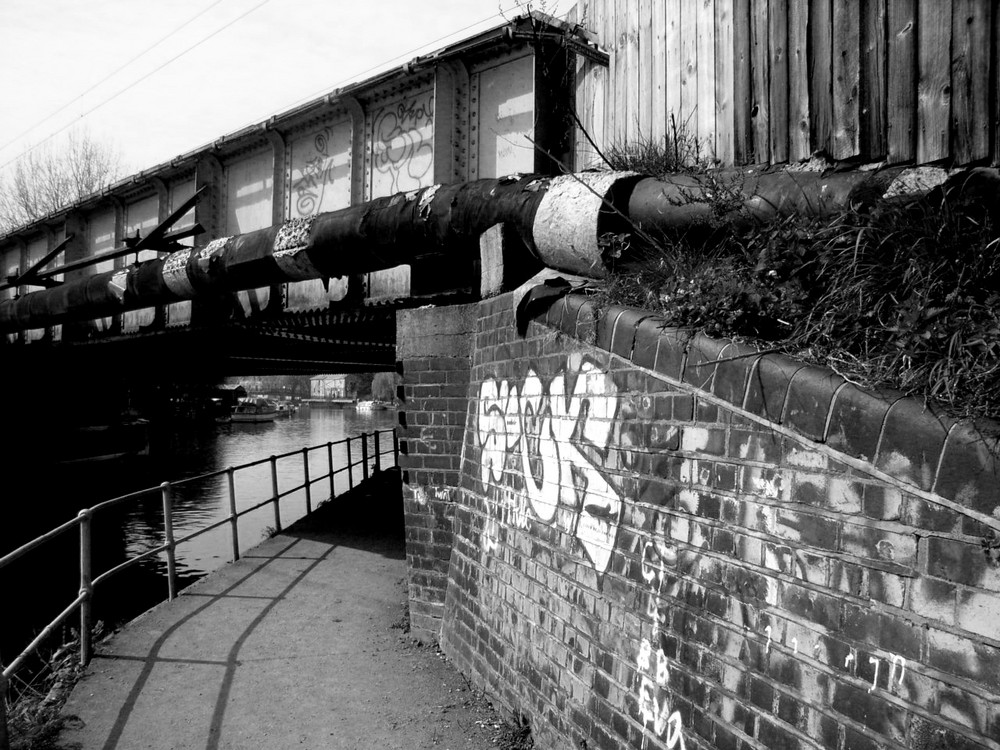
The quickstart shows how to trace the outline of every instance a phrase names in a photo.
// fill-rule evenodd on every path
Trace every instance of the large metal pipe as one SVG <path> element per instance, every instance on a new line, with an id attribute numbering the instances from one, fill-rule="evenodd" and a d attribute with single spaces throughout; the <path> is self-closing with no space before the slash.
<path id="1" fill-rule="evenodd" d="M 10 332 L 111 315 L 129 310 L 287 282 L 368 272 L 419 261 L 421 257 L 447 255 L 466 258 L 478 252 L 480 236 L 494 225 L 504 223 L 545 266 L 598 279 L 606 275 L 611 262 L 600 239 L 607 232 L 632 231 L 636 224 L 648 232 L 669 232 L 703 223 L 718 211 L 720 186 L 726 186 L 734 209 L 741 206 L 756 216 L 800 210 L 810 212 L 841 209 L 859 191 L 887 181 L 883 174 L 857 172 L 832 175 L 740 172 L 736 171 L 709 176 L 676 175 L 662 181 L 626 172 L 593 172 L 553 177 L 519 175 L 450 185 L 437 185 L 306 218 L 292 220 L 259 231 L 213 240 L 205 246 L 180 250 L 165 257 L 98 274 L 0 302 L 0 332 Z"/>

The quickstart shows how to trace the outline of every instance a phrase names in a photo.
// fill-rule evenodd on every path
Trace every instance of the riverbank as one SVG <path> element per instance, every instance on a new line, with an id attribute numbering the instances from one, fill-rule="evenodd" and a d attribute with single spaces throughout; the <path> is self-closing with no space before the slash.
<path id="1" fill-rule="evenodd" d="M 87 748 L 400 747 L 489 748 L 505 745 L 503 721 L 436 649 L 419 646 L 407 635 L 405 554 L 397 473 L 385 472 L 382 481 L 343 495 L 252 550 L 238 562 L 228 565 L 185 590 L 176 601 L 156 607 L 98 645 L 95 657 L 62 710 L 68 720 L 59 744 Z"/>

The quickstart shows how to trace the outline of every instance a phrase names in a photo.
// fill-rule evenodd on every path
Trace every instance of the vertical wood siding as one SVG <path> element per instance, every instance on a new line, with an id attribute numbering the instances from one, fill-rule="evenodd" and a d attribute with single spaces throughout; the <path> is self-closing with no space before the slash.
<path id="1" fill-rule="evenodd" d="M 579 0 L 573 20 L 594 31 L 611 59 L 607 67 L 580 59 L 577 70 L 577 115 L 599 149 L 650 141 L 671 147 L 673 135 L 697 139 L 699 154 L 722 164 L 781 163 L 805 159 L 816 153 L 838 160 L 899 163 L 944 161 L 953 164 L 1000 163 L 1000 44 L 1000 18 L 989 0 Z M 589 144 L 578 152 L 591 167 L 598 155 Z"/>

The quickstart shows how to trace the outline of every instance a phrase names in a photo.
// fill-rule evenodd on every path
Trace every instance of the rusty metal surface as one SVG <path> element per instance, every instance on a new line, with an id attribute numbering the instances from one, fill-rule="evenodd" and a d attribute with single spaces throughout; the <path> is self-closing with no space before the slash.
<path id="1" fill-rule="evenodd" d="M 709 220 L 717 210 L 718 192 L 728 190 L 733 216 L 756 218 L 797 210 L 820 214 L 841 209 L 852 201 L 883 193 L 893 172 L 816 173 L 760 172 L 752 170 L 704 176 L 673 176 L 669 180 L 645 179 L 631 173 L 605 174 L 595 181 L 592 175 L 550 177 L 522 175 L 429 187 L 375 199 L 363 204 L 238 235 L 219 238 L 202 247 L 178 250 L 165 257 L 69 282 L 59 287 L 0 301 L 0 332 L 35 329 L 70 320 L 83 320 L 186 299 L 218 299 L 229 293 L 289 282 L 369 273 L 405 264 L 429 263 L 467 286 L 462 270 L 479 262 L 479 235 L 500 222 L 531 254 L 557 270 L 603 277 L 607 270 L 598 239 L 607 232 L 635 230 L 668 232 L 686 229 Z M 568 203 L 585 198 L 592 209 L 574 213 Z M 572 231 L 554 233 L 545 230 L 563 220 Z M 547 198 L 551 187 L 562 185 L 577 189 L 555 191 Z M 543 204 L 545 221 L 535 222 Z M 559 236 L 571 247 L 559 248 Z"/>

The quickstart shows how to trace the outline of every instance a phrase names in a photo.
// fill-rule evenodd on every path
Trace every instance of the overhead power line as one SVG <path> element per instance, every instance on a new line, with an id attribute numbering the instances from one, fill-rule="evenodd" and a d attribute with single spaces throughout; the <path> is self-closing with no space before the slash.
<path id="1" fill-rule="evenodd" d="M 501 8 L 495 13 L 435 39 L 427 42 L 320 89 L 270 113 L 275 114 L 315 98 L 323 93 L 355 80 L 369 73 L 381 69 L 402 58 L 408 59 L 417 52 L 497 18 L 508 19 L 508 13 L 522 9 L 522 5 L 515 0 L 515 4 L 506 9 Z M 151 76 L 198 47 L 269 2 L 271 0 L 263 0 L 257 4 L 199 41 L 183 50 L 163 63 L 81 114 L 77 119 L 83 119 L 128 91 Z M 74 124 L 71 122 L 51 133 L 43 139 L 0 165 L 0 171 L 44 144 Z M 217 0 L 213 4 L 166 36 L 172 35 L 224 0 Z M 165 37 L 124 65 L 130 64 L 166 39 Z M 234 131 L 258 122 L 260 118 L 256 118 L 234 129 Z M 90 91 L 116 73 L 112 73 L 100 82 L 91 87 Z M 65 106 L 45 119 L 50 118 L 67 107 Z"/>
<path id="2" fill-rule="evenodd" d="M 151 45 L 147 47 L 75 97 L 71 100 L 52 112 L 0 146 L 0 152 L 20 139 L 65 110 L 107 81 L 192 23 L 225 0 L 216 0 L 209 5 Z"/>
<path id="3" fill-rule="evenodd" d="M 157 72 L 216 36 L 269 2 L 271 0 L 263 0 L 202 39 L 173 56 L 163 63 L 81 114 L 78 119 L 86 117 L 128 91 Z M 36 149 L 73 125 L 71 122 L 56 130 L 40 141 L 26 149 L 16 156 L 0 165 L 0 171 Z"/>
<path id="4" fill-rule="evenodd" d="M 449 38 L 496 18 L 504 16 L 504 12 L 497 12 L 436 39 L 422 44 L 406 52 L 402 53 L 331 84 L 327 85 L 276 110 L 273 110 L 271 114 L 281 112 L 311 100 L 323 93 L 355 80 L 369 73 L 383 68 L 393 62 L 402 58 L 409 58 L 417 52 L 431 45 L 437 44 Z M 257 120 L 251 120 L 244 125 L 251 125 Z M 243 126 L 235 129 L 240 130 Z"/>
<path id="5" fill-rule="evenodd" d="M 270 112 L 263 118 L 258 117 L 245 122 L 241 125 L 231 129 L 232 133 L 254 124 L 267 117 L 283 112 L 314 99 L 324 93 L 356 80 L 367 74 L 384 68 L 393 62 L 402 59 L 410 59 L 413 55 L 429 46 L 437 44 L 449 38 L 497 18 L 509 19 L 507 14 L 518 10 L 522 10 L 524 6 L 515 0 L 515 4 L 505 9 L 501 8 L 495 13 L 435 39 L 427 42 L 375 65 L 318 89 L 313 92 Z"/>

